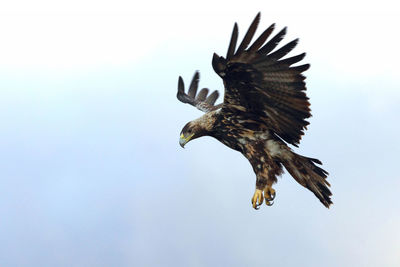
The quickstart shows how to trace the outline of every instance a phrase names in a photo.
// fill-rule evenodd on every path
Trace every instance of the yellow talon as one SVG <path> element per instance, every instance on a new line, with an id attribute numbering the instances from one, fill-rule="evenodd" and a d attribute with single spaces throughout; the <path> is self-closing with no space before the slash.
<path id="1" fill-rule="evenodd" d="M 256 189 L 254 194 L 252 198 L 252 204 L 253 208 L 257 210 L 258 209 L 259 209 L 258 207 L 262 204 L 264 199 L 262 190 Z"/>

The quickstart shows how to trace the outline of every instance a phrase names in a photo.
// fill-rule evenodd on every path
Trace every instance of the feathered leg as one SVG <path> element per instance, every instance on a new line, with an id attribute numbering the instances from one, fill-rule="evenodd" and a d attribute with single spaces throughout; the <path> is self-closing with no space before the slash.
<path id="1" fill-rule="evenodd" d="M 256 175 L 256 187 L 255 192 L 251 200 L 253 208 L 257 209 L 262 204 L 265 198 L 266 205 L 271 206 L 275 197 L 276 193 L 272 186 L 273 184 L 277 182 L 277 176 L 281 175 L 282 171 L 282 166 L 279 161 L 274 159 L 269 155 L 265 149 L 265 145 L 264 141 L 261 141 L 250 144 L 246 146 L 246 150 L 244 154 L 251 164 Z"/>
<path id="2" fill-rule="evenodd" d="M 273 161 L 267 161 L 264 159 L 268 156 L 263 156 L 259 158 L 260 163 L 256 165 L 254 169 L 256 173 L 257 178 L 256 183 L 256 189 L 252 199 L 252 204 L 253 208 L 257 209 L 263 202 L 265 198 L 266 205 L 271 206 L 273 205 L 273 201 L 276 195 L 276 191 L 271 187 L 277 180 L 277 176 L 282 173 L 282 169 L 281 165 L 277 162 Z"/>

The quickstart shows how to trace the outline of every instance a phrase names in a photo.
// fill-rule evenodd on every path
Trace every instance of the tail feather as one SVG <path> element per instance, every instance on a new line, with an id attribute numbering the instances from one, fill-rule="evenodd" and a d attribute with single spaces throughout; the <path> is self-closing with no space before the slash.
<path id="1" fill-rule="evenodd" d="M 315 196 L 319 199 L 324 206 L 328 208 L 333 203 L 330 197 L 332 194 L 329 189 L 330 185 L 327 181 L 328 172 L 314 164 L 323 164 L 317 159 L 305 157 L 292 152 L 292 156 L 288 159 L 283 161 L 283 164 L 287 170 L 296 181 L 313 192 Z"/>

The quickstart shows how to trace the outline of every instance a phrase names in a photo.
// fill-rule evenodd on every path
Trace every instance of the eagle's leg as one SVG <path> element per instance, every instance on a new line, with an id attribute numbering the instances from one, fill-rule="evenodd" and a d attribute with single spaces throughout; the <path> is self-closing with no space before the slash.
<path id="1" fill-rule="evenodd" d="M 282 166 L 275 160 L 263 149 L 265 145 L 263 140 L 247 146 L 247 151 L 245 155 L 249 160 L 251 164 L 256 175 L 256 189 L 252 199 L 252 204 L 253 208 L 257 209 L 265 200 L 266 205 L 272 206 L 276 193 L 272 186 L 273 184 L 277 182 L 277 176 L 282 173 Z"/>
<path id="2" fill-rule="evenodd" d="M 252 205 L 254 209 L 258 210 L 260 205 L 262 205 L 264 197 L 263 195 L 263 191 L 259 189 L 256 188 L 256 189 L 251 201 L 252 201 Z"/>

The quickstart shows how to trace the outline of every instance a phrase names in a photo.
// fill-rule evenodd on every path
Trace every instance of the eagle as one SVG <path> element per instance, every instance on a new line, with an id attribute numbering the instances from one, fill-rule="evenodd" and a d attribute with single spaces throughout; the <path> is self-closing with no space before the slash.
<path id="1" fill-rule="evenodd" d="M 311 191 L 327 209 L 332 204 L 330 186 L 327 180 L 328 172 L 316 165 L 322 165 L 321 161 L 315 158 L 305 157 L 294 152 L 288 145 L 298 147 L 300 140 L 309 123 L 306 119 L 311 117 L 309 99 L 306 95 L 305 77 L 302 73 L 310 68 L 309 64 L 296 65 L 305 57 L 305 53 L 290 57 L 284 57 L 298 44 L 298 38 L 279 48 L 275 49 L 286 34 L 286 27 L 267 41 L 274 29 L 275 23 L 270 26 L 251 44 L 254 35 L 260 20 L 260 13 L 258 13 L 249 28 L 237 49 L 238 27 L 235 22 L 225 59 L 214 52 L 212 60 L 212 66 L 215 72 L 222 78 L 224 86 L 224 96 L 223 103 L 214 105 L 219 95 L 217 90 L 210 94 L 208 89 L 204 88 L 197 92 L 200 72 L 196 71 L 186 94 L 183 78 L 179 76 L 177 97 L 181 102 L 189 104 L 206 113 L 203 116 L 187 123 L 181 130 L 179 143 L 183 147 L 190 141 L 203 136 L 212 136 L 230 148 L 240 152 L 248 159 L 256 175 L 255 193 L 251 199 L 252 208 L 259 209 L 265 199 L 266 205 L 271 206 L 277 193 L 272 187 L 277 181 L 277 177 L 281 175 L 284 167 L 297 182 Z"/>

